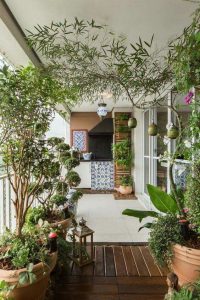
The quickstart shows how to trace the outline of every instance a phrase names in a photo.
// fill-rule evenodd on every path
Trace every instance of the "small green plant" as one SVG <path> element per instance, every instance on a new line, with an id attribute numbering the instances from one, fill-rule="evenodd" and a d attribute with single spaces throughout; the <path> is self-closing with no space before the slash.
<path id="1" fill-rule="evenodd" d="M 125 186 L 132 186 L 133 184 L 133 179 L 131 175 L 123 175 L 120 179 L 120 185 Z"/>
<path id="2" fill-rule="evenodd" d="M 131 130 L 128 126 L 122 125 L 121 125 L 116 128 L 116 132 L 125 133 L 127 133 L 131 131 Z"/>
<path id="3" fill-rule="evenodd" d="M 182 243 L 182 238 L 181 231 L 180 227 L 178 223 L 177 218 L 175 215 L 167 214 L 163 216 L 159 216 L 158 219 L 153 222 L 151 228 L 149 241 L 149 247 L 152 254 L 157 263 L 161 266 L 163 266 L 170 262 L 170 260 L 172 256 L 172 244 L 178 243 Z"/>
<path id="4" fill-rule="evenodd" d="M 129 119 L 129 115 L 124 113 L 122 113 L 121 115 L 120 113 L 119 120 L 128 120 Z"/>
<path id="5" fill-rule="evenodd" d="M 0 282 L 0 300 L 15 300 L 9 296 L 12 291 L 15 287 L 15 285 L 9 285 L 6 281 L 2 280 Z"/>
<path id="6" fill-rule="evenodd" d="M 192 284 L 188 284 L 188 285 L 182 287 L 179 291 L 176 291 L 168 298 L 165 299 L 168 300 L 166 299 L 172 300 L 200 300 L 200 281 L 197 281 Z"/>

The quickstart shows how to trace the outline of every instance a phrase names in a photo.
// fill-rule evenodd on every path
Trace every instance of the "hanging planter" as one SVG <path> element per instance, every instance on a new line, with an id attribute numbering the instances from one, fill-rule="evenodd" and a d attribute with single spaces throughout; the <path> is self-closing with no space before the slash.
<path id="1" fill-rule="evenodd" d="M 158 132 L 158 128 L 156 124 L 153 122 L 153 123 L 149 125 L 148 130 L 148 134 L 151 136 L 156 136 Z"/>
<path id="2" fill-rule="evenodd" d="M 100 118 L 102 118 L 106 116 L 108 111 L 106 105 L 107 107 L 106 103 L 101 102 L 101 103 L 98 104 L 97 114 L 98 114 Z"/>
<path id="3" fill-rule="evenodd" d="M 167 128 L 167 137 L 171 139 L 176 139 L 178 137 L 179 133 L 179 131 L 177 127 L 172 123 L 168 125 Z"/>
<path id="4" fill-rule="evenodd" d="M 128 127 L 131 128 L 136 128 L 137 124 L 137 119 L 133 117 L 131 117 L 130 119 L 129 117 L 128 123 Z"/>

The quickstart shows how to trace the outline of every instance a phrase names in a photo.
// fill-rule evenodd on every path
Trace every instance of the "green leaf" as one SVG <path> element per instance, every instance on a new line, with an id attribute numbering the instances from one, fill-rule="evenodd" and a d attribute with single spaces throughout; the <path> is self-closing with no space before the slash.
<path id="1" fill-rule="evenodd" d="M 19 283 L 20 285 L 24 285 L 28 283 L 29 283 L 29 275 L 27 271 L 23 271 L 25 272 L 21 272 L 19 275 Z"/>
<path id="2" fill-rule="evenodd" d="M 145 218 L 148 217 L 154 217 L 156 218 L 160 215 L 157 212 L 153 211 L 142 211 L 129 209 L 125 209 L 122 213 L 124 215 L 130 216 L 138 218 L 140 222 Z"/>
<path id="3" fill-rule="evenodd" d="M 147 222 L 149 223 L 146 223 L 142 226 L 139 228 L 138 233 L 141 229 L 146 228 L 150 229 L 151 228 L 153 223 Z"/>
<path id="4" fill-rule="evenodd" d="M 28 272 L 32 272 L 33 270 L 33 268 L 34 264 L 32 263 L 30 263 L 27 268 Z"/>
<path id="5" fill-rule="evenodd" d="M 169 195 L 163 191 L 159 188 L 149 184 L 147 184 L 147 188 L 151 201 L 156 208 L 161 212 L 166 213 L 170 213 L 174 214 L 178 211 L 178 207 L 177 204 L 173 198 Z"/>

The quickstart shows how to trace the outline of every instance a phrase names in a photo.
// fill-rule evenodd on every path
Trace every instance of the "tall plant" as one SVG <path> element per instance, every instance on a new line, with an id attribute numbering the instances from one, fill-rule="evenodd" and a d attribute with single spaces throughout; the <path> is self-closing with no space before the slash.
<path id="1" fill-rule="evenodd" d="M 55 80 L 42 69 L 37 69 L 31 66 L 18 69 L 14 71 L 4 67 L 0 73 L 0 96 L 1 100 L 0 107 L 0 133 L 2 142 L 0 146 L 7 172 L 8 178 L 14 193 L 13 203 L 15 208 L 16 222 L 16 234 L 20 237 L 24 223 L 27 211 L 32 204 L 40 186 L 49 178 L 59 172 L 59 166 L 54 160 L 53 154 L 45 147 L 43 138 L 54 115 L 55 105 L 70 96 L 70 91 L 62 86 L 62 84 Z"/>

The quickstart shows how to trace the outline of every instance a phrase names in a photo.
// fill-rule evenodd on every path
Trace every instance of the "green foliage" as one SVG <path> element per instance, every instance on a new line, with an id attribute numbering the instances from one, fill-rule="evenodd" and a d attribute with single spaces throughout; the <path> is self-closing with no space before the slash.
<path id="1" fill-rule="evenodd" d="M 55 195 L 51 197 L 51 203 L 56 204 L 58 206 L 63 205 L 65 204 L 67 200 L 66 196 L 58 194 L 55 194 Z"/>
<path id="2" fill-rule="evenodd" d="M 72 244 L 61 237 L 59 235 L 57 239 L 58 257 L 58 266 L 61 268 L 67 269 L 69 265 L 69 261 L 68 257 L 72 249 Z"/>
<path id="3" fill-rule="evenodd" d="M 59 143 L 58 145 L 57 143 L 56 150 L 62 152 L 69 151 L 70 150 L 70 146 L 68 144 L 64 143 Z"/>
<path id="4" fill-rule="evenodd" d="M 116 127 L 116 132 L 126 133 L 131 131 L 131 130 L 128 126 L 122 125 L 120 125 L 117 129 Z"/>
<path id="5" fill-rule="evenodd" d="M 63 195 L 67 193 L 68 191 L 68 183 L 64 181 L 60 181 L 56 183 L 56 192 L 61 194 Z"/>
<path id="6" fill-rule="evenodd" d="M 132 186 L 133 184 L 133 177 L 130 175 L 123 175 L 122 177 L 121 175 L 120 181 L 120 185 L 125 186 Z"/>
<path id="7" fill-rule="evenodd" d="M 198 281 L 191 284 L 181 287 L 182 288 L 178 291 L 174 291 L 174 292 L 169 299 L 170 300 L 200 300 L 200 281 Z"/>
<path id="8" fill-rule="evenodd" d="M 45 207 L 40 205 L 41 206 L 38 206 L 33 208 L 29 208 L 29 209 L 26 216 L 26 224 L 28 224 L 28 226 L 34 226 L 39 223 L 38 222 L 40 219 L 45 220 L 46 216 L 46 211 Z"/>
<path id="9" fill-rule="evenodd" d="M 116 162 L 118 164 L 127 168 L 131 167 L 132 159 L 131 145 L 129 140 L 124 140 L 126 141 L 119 142 L 112 145 L 113 155 L 114 155 L 114 159 Z"/>
<path id="10" fill-rule="evenodd" d="M 176 80 L 176 85 L 177 89 L 181 92 L 186 92 L 192 87 L 199 86 L 200 82 L 200 50 L 199 52 L 200 46 L 200 8 L 197 8 L 194 15 L 193 20 L 190 26 L 184 29 L 183 34 L 178 38 L 174 41 L 170 43 L 169 60 L 169 66 L 171 66 Z"/>
<path id="11" fill-rule="evenodd" d="M 119 117 L 119 120 L 128 120 L 129 118 L 129 114 L 122 113 Z"/>
<path id="12" fill-rule="evenodd" d="M 55 151 L 55 146 L 59 143 L 63 143 L 63 140 L 58 138 L 52 138 L 47 141 L 43 138 L 54 116 L 55 106 L 72 93 L 66 88 L 64 84 L 53 78 L 49 71 L 43 68 L 38 69 L 32 66 L 27 67 L 11 70 L 4 68 L 0 70 L 0 134 L 0 151 L 2 154 L 8 177 L 14 193 L 14 197 L 13 201 L 16 215 L 17 234 L 20 235 L 24 224 L 27 211 L 35 199 L 44 202 L 48 199 L 48 195 L 52 195 L 54 184 L 60 175 L 62 166 L 58 156 Z M 45 190 L 46 199 L 42 196 Z"/>
<path id="13" fill-rule="evenodd" d="M 15 287 L 15 285 L 10 285 L 4 280 L 0 280 L 0 300 L 14 300 L 12 297 L 11 299 L 9 295 Z"/>
<path id="14" fill-rule="evenodd" d="M 159 216 L 157 220 L 152 223 L 150 234 L 149 243 L 149 247 L 152 254 L 157 263 L 161 266 L 165 265 L 170 262 L 170 260 L 173 254 L 172 255 L 172 250 L 171 246 L 176 243 L 180 243 L 182 242 L 182 238 L 179 225 L 176 216 L 169 214 L 163 216 Z"/>
<path id="15" fill-rule="evenodd" d="M 125 209 L 122 213 L 124 215 L 130 216 L 138 218 L 140 222 L 145 218 L 148 217 L 152 217 L 156 218 L 160 215 L 157 212 L 153 211 L 142 211 L 129 209 Z"/>
<path id="16" fill-rule="evenodd" d="M 190 175 L 187 182 L 187 190 L 185 194 L 185 204 L 188 209 L 189 209 L 188 214 L 188 215 L 190 222 L 196 226 L 196 230 L 200 233 L 200 161 L 195 161 L 193 165 L 193 174 L 190 174 Z"/>
<path id="17" fill-rule="evenodd" d="M 151 201 L 155 207 L 156 208 L 161 212 L 165 213 L 169 213 L 176 214 L 176 213 L 178 210 L 178 208 L 175 200 L 169 195 L 163 191 L 158 187 L 152 186 L 154 185 L 147 184 L 147 187 L 148 191 Z"/>
<path id="18" fill-rule="evenodd" d="M 78 173 L 74 171 L 69 171 L 67 174 L 66 178 L 68 182 L 68 184 L 72 187 L 77 187 L 80 183 L 81 181 L 80 177 Z"/>
<path id="19" fill-rule="evenodd" d="M 124 36 L 118 36 L 108 29 L 107 25 L 97 25 L 94 20 L 89 21 L 79 20 L 77 18 L 70 24 L 66 19 L 62 22 L 47 24 L 43 26 L 39 25 L 35 26 L 34 32 L 28 31 L 29 42 L 45 59 L 52 73 L 65 82 L 67 86 L 75 88 L 79 94 L 79 99 L 86 99 L 92 102 L 95 96 L 106 90 L 111 90 L 115 100 L 122 96 L 128 98 L 134 106 L 142 107 L 148 104 L 145 99 L 145 95 L 154 95 L 159 94 L 171 77 L 171 73 L 165 65 L 152 51 L 153 35 L 150 41 L 144 41 L 139 37 L 138 41 L 130 44 Z M 142 95 L 142 103 L 135 100 Z"/>
<path id="20" fill-rule="evenodd" d="M 27 270 L 22 272 L 20 272 L 19 277 L 19 285 L 23 286 L 23 285 L 27 284 L 31 284 L 35 282 L 37 278 L 36 279 L 36 275 L 33 272 L 33 265 L 34 267 L 33 263 L 31 263 L 27 266 Z"/>
<path id="21" fill-rule="evenodd" d="M 49 137 L 47 141 L 50 146 L 54 147 L 60 144 L 61 143 L 63 143 L 63 139 L 62 138 L 54 137 L 50 137 L 50 139 Z"/>
<path id="22" fill-rule="evenodd" d="M 45 237 L 44 236 L 42 240 L 42 233 L 36 233 L 33 235 L 27 233 L 19 237 L 8 232 L 3 236 L 1 237 L 0 244 L 1 249 L 5 249 L 1 253 L 0 258 L 5 259 L 10 261 L 12 269 L 19 269 L 23 268 L 27 266 L 31 263 L 35 264 L 41 261 L 46 261 L 48 257 L 47 244 Z"/>
<path id="23" fill-rule="evenodd" d="M 83 193 L 82 192 L 77 190 L 75 193 L 74 192 L 70 200 L 72 202 L 77 202 L 83 195 Z"/>
<path id="24" fill-rule="evenodd" d="M 71 157 L 72 158 L 67 158 L 69 159 L 65 160 L 64 164 L 68 171 L 72 170 L 74 168 L 80 164 L 80 163 L 79 159 Z"/>

